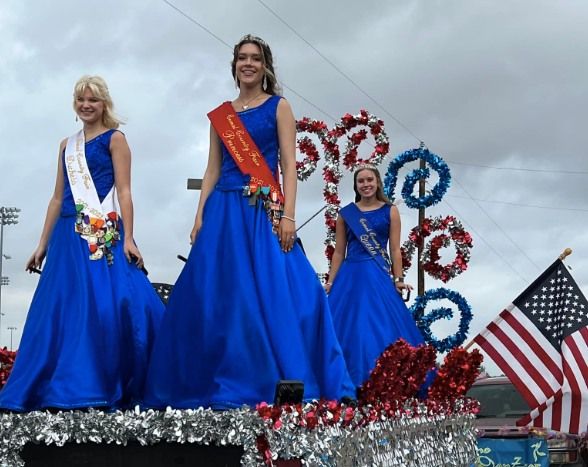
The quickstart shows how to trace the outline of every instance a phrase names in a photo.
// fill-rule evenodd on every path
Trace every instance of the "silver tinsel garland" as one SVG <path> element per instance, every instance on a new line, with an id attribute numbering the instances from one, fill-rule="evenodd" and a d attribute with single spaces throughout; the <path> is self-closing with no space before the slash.
<path id="1" fill-rule="evenodd" d="M 466 412 L 459 412 L 449 415 L 431 415 L 424 409 L 421 414 L 401 415 L 392 419 L 382 417 L 378 420 L 345 428 L 341 422 L 332 426 L 321 423 L 313 430 L 301 425 L 300 414 L 295 411 L 281 413 L 279 429 L 270 418 L 264 420 L 255 410 L 245 408 L 225 411 L 213 411 L 209 409 L 152 411 L 131 410 L 108 413 L 91 409 L 86 411 L 5 413 L 0 416 L 0 466 L 25 466 L 19 454 L 26 443 L 33 443 L 62 446 L 66 443 L 114 443 L 125 446 L 130 440 L 146 445 L 162 442 L 193 443 L 209 445 L 239 445 L 245 447 L 241 462 L 243 466 L 265 466 L 263 454 L 258 451 L 257 438 L 265 435 L 272 459 L 301 458 L 306 465 L 319 466 L 395 466 L 458 467 L 471 465 L 476 453 L 476 439 L 473 422 L 475 416 Z M 366 412 L 356 409 L 353 422 L 363 420 Z"/>

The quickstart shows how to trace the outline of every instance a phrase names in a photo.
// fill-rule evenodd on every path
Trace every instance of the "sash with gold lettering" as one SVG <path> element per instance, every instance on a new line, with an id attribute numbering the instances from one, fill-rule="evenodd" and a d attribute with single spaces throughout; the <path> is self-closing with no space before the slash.
<path id="1" fill-rule="evenodd" d="M 339 211 L 346 223 L 365 249 L 376 262 L 381 269 L 389 276 L 391 269 L 391 260 L 384 246 L 381 245 L 377 238 L 376 232 L 371 227 L 367 218 L 363 215 L 364 213 L 359 209 L 355 203 L 350 203 Z"/>
<path id="2" fill-rule="evenodd" d="M 243 174 L 250 175 L 249 185 L 244 188 L 244 195 L 251 197 L 251 204 L 255 204 L 258 198 L 262 198 L 264 207 L 272 224 L 272 230 L 276 233 L 283 210 L 284 198 L 279 184 L 276 180 L 259 149 L 232 106 L 230 102 L 226 102 L 207 114 L 215 130 Z"/>
<path id="3" fill-rule="evenodd" d="M 75 226 L 75 230 L 88 244 L 91 260 L 98 260 L 105 257 L 109 265 L 113 262 L 112 249 L 120 237 L 118 226 L 118 216 L 115 203 L 115 187 L 114 185 L 101 203 L 88 167 L 85 155 L 85 138 L 83 130 L 77 133 L 68 138 L 65 150 L 65 159 L 66 171 L 76 207 L 77 216 Z"/>

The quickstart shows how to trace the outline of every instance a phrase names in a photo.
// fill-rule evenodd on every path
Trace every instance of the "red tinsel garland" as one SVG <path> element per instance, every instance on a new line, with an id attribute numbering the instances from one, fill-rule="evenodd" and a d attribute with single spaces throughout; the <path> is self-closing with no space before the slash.
<path id="1" fill-rule="evenodd" d="M 416 396 L 430 370 L 435 367 L 436 352 L 432 346 L 413 347 L 401 339 L 388 347 L 377 360 L 376 365 L 369 378 L 360 389 L 357 405 L 345 405 L 335 401 L 320 400 L 309 404 L 287 404 L 280 406 L 273 406 L 263 403 L 255 407 L 258 413 L 274 430 L 280 430 L 284 423 L 309 430 L 332 426 L 338 426 L 348 429 L 357 429 L 374 422 L 401 417 L 417 417 L 423 414 L 449 416 L 455 413 L 477 413 L 479 406 L 477 401 L 463 398 L 479 373 L 482 356 L 476 349 L 470 353 L 461 348 L 454 349 L 445 358 L 443 365 L 438 369 L 436 378 L 428 391 L 428 399 L 419 402 Z M 272 457 L 268 441 L 265 437 L 260 437 L 257 441 L 259 451 L 267 465 L 271 465 Z M 456 403 L 457 399 L 461 399 L 460 404 Z"/>
<path id="2" fill-rule="evenodd" d="M 360 426 L 383 417 L 398 417 L 398 411 L 411 411 L 411 405 L 425 404 L 429 413 L 452 413 L 456 399 L 463 398 L 479 374 L 482 356 L 476 349 L 469 353 L 461 347 L 448 352 L 443 364 L 437 371 L 437 376 L 428 391 L 428 400 L 418 402 L 416 396 L 430 370 L 435 368 L 436 353 L 434 347 L 422 345 L 414 347 L 401 339 L 388 347 L 376 361 L 376 365 L 369 378 L 359 390 L 357 406 L 347 406 L 336 401 L 321 400 L 310 404 L 286 404 L 278 406 L 261 403 L 255 409 L 264 420 L 271 421 L 271 426 L 276 429 L 282 428 L 282 415 L 296 413 L 297 424 L 308 429 L 324 426 L 341 425 L 345 427 L 352 424 Z M 477 409 L 477 402 L 465 400 L 462 409 L 474 413 Z"/>
<path id="3" fill-rule="evenodd" d="M 5 346 L 4 348 L 0 349 L 0 389 L 4 386 L 9 376 L 13 366 L 16 356 L 16 352 L 8 350 Z"/>
<path id="4" fill-rule="evenodd" d="M 408 399 L 415 396 L 417 392 L 424 382 L 427 374 L 435 365 L 436 352 L 432 346 L 425 346 L 413 347 L 401 338 L 398 341 L 386 348 L 379 358 L 367 381 L 362 384 L 357 397 L 361 403 L 374 405 L 379 402 L 398 405 L 402 405 Z"/>
<path id="5" fill-rule="evenodd" d="M 470 257 L 470 251 L 473 246 L 472 237 L 463 227 L 461 223 L 453 216 L 425 218 L 420 229 L 417 225 L 410 231 L 408 239 L 402 244 L 401 251 L 404 272 L 408 270 L 412 263 L 412 258 L 418 245 L 423 245 L 423 250 L 421 258 L 424 270 L 431 276 L 446 283 L 467 269 Z M 440 257 L 439 252 L 441 248 L 450 246 L 451 242 L 455 244 L 456 255 L 453 261 L 445 265 L 439 263 Z M 434 232 L 441 232 L 430 240 L 429 244 L 424 244 L 425 238 Z"/>
<path id="6" fill-rule="evenodd" d="M 309 137 L 305 135 L 298 138 L 297 142 L 299 151 L 306 156 L 302 160 L 296 162 L 297 175 L 299 180 L 304 181 L 315 171 L 320 157 L 319 152 L 316 146 Z M 308 133 L 317 135 L 321 143 L 324 143 L 328 129 L 324 122 L 305 117 L 296 122 L 296 128 L 298 133 Z"/>
<path id="7" fill-rule="evenodd" d="M 480 368 L 483 358 L 482 354 L 476 349 L 468 353 L 464 348 L 459 347 L 451 350 L 445 357 L 443 365 L 439 369 L 436 377 L 428 391 L 428 395 L 429 399 L 440 401 L 453 401 L 465 395 L 480 373 Z"/>

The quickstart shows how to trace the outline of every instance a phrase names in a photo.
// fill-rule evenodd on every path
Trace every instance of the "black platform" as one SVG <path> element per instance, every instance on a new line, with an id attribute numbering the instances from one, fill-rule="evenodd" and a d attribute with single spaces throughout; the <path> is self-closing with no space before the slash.
<path id="1" fill-rule="evenodd" d="M 195 444 L 161 443 L 149 446 L 141 446 L 137 441 L 124 446 L 112 444 L 101 444 L 87 443 L 81 444 L 67 443 L 62 447 L 31 444 L 26 444 L 20 455 L 25 462 L 26 467 L 156 467 L 179 466 L 228 467 L 238 467 L 244 449 L 240 446 L 207 446 Z"/>

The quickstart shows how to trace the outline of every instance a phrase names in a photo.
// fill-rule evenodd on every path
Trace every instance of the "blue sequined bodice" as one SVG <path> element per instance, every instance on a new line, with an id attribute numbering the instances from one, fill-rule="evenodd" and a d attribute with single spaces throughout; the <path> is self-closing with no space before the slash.
<path id="1" fill-rule="evenodd" d="M 278 103 L 282 97 L 275 95 L 268 98 L 264 103 L 257 107 L 237 113 L 264 157 L 267 164 L 277 179 L 277 173 L 279 146 L 277 127 L 277 120 L 276 116 Z M 226 148 L 221 141 L 222 155 L 222 166 L 221 173 L 217 185 L 227 188 L 241 188 L 248 183 L 250 176 L 243 174 Z"/>
<path id="2" fill-rule="evenodd" d="M 112 135 L 117 130 L 110 129 L 85 143 L 85 157 L 100 201 L 102 201 L 114 184 L 114 170 L 110 150 L 110 143 Z M 62 156 L 64 180 L 64 187 L 63 200 L 61 210 L 61 216 L 71 216 L 76 214 L 75 204 L 66 170 L 66 166 L 63 152 Z"/>
<path id="3" fill-rule="evenodd" d="M 362 216 L 367 219 L 372 229 L 376 232 L 378 241 L 384 248 L 388 245 L 390 222 L 390 205 L 385 204 L 376 210 L 362 212 Z M 346 224 L 347 250 L 346 260 L 355 261 L 370 259 L 371 256 Z"/>

